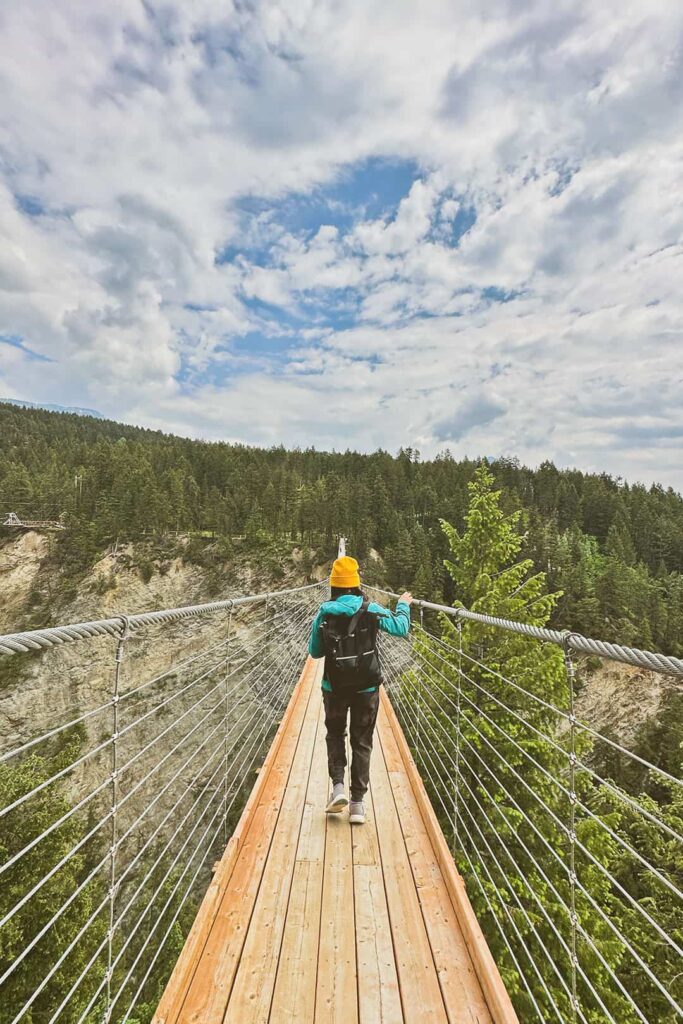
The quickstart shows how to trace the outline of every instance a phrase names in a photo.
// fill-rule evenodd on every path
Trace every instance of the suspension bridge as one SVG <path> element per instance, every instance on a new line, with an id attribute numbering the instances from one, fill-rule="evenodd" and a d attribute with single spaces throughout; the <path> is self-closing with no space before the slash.
<path id="1" fill-rule="evenodd" d="M 683 684 L 683 660 L 426 602 L 415 602 L 409 640 L 381 636 L 384 680 L 364 827 L 351 829 L 345 816 L 324 815 L 328 786 L 319 685 L 322 665 L 306 656 L 310 623 L 327 585 L 318 585 L 0 636 L 0 1022 L 206 1024 L 231 1021 L 494 1024 L 558 1021 L 662 1024 L 681 1019 L 681 822 L 653 798 L 621 787 L 594 756 L 598 747 L 675 797 L 682 782 L 581 719 L 575 709 L 575 661 L 586 653 L 666 674 L 675 686 Z M 514 670 L 516 651 L 537 653 L 538 671 Z M 549 667 L 562 670 L 562 686 L 547 686 Z M 18 714 L 23 693 L 30 717 Z M 510 647 L 503 668 L 500 644 Z"/>
<path id="2" fill-rule="evenodd" d="M 0 522 L 0 526 L 17 529 L 21 529 L 29 531 L 54 531 L 66 529 L 61 521 L 55 520 L 23 518 L 13 511 L 11 511 L 3 514 Z"/>

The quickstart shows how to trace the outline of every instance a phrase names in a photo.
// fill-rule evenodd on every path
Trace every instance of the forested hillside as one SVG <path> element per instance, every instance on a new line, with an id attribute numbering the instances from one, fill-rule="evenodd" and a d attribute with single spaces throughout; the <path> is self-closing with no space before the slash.
<path id="1" fill-rule="evenodd" d="M 335 553 L 337 533 L 363 561 L 366 580 L 540 626 L 549 623 L 683 654 L 683 499 L 672 491 L 542 466 L 537 471 L 509 461 L 457 461 L 447 454 L 423 462 L 414 450 L 367 455 L 207 444 L 94 419 L 0 405 L 0 511 L 14 510 L 27 518 L 63 518 L 67 529 L 50 534 L 7 534 L 1 554 L 22 546 L 23 568 L 32 559 L 21 629 L 105 613 L 92 610 L 99 598 L 127 608 L 207 600 L 213 587 L 225 595 L 227 569 L 240 566 L 247 577 L 229 580 L 238 593 L 248 592 L 252 565 L 264 573 L 263 589 L 279 578 L 297 582 L 313 570 L 320 578 Z M 668 991 L 679 999 L 681 973 L 659 939 L 680 942 L 680 909 L 669 894 L 681 887 L 679 776 L 683 698 L 678 687 L 663 688 L 652 706 L 642 700 L 648 681 L 622 676 L 614 701 L 622 719 L 631 718 L 628 758 L 619 743 L 622 737 L 589 715 L 590 734 L 579 739 L 578 811 L 564 783 L 571 736 L 555 711 L 598 684 L 601 670 L 587 672 L 583 659 L 573 690 L 560 648 L 466 622 L 458 639 L 447 622 L 437 626 L 441 639 L 438 650 L 423 633 L 414 642 L 431 698 L 422 697 L 420 717 L 403 719 L 407 736 L 413 721 L 423 732 L 412 748 L 489 943 L 522 1021 L 531 1020 L 538 1002 L 544 1019 L 573 1020 L 571 993 L 564 975 L 572 921 L 566 910 L 575 898 L 579 961 L 591 985 L 579 980 L 580 1019 L 600 1024 L 606 1020 L 674 1022 Z M 96 901 L 106 900 L 105 882 L 92 872 L 107 854 L 99 840 L 54 881 L 46 901 L 28 904 L 11 944 L 0 950 L 0 971 L 8 969 L 20 947 L 43 928 L 53 905 L 93 878 L 87 900 L 74 902 L 48 955 L 57 957 L 59 942 L 74 941 Z M 11 727 L 30 720 L 32 703 L 41 694 L 48 714 L 53 683 L 42 660 L 7 659 L 0 680 Z M 87 733 L 0 772 L 0 806 L 7 807 L 80 755 Z M 60 781 L 32 817 L 18 806 L 0 848 L 0 868 L 24 846 L 27 836 L 79 806 L 80 793 Z M 0 915 L 8 913 L 36 874 L 43 876 L 67 847 L 82 842 L 90 819 L 58 832 L 59 844 L 42 848 L 27 874 L 21 865 L 4 887 Z M 201 895 L 199 886 L 138 1006 L 136 1021 L 149 1021 Z M 89 687 L 105 674 L 89 659 L 80 668 L 65 664 L 63 675 L 79 710 Z M 52 990 L 45 990 L 49 1012 L 72 983 L 82 961 L 68 959 Z M 84 962 L 107 934 L 98 923 L 79 949 Z M 83 1007 L 104 977 L 101 961 L 79 994 Z M 162 860 L 153 882 L 162 899 L 173 899 L 162 886 L 175 861 Z M 527 992 L 516 962 L 536 956 L 537 969 Z M 573 895 L 567 871 L 567 839 L 574 834 L 577 852 Z M 31 974 L 17 981 L 12 1006 L 31 996 Z M 514 935 L 509 945 L 498 919 L 506 923 L 514 899 Z M 168 651 L 159 647 L 160 665 L 145 663 L 163 681 Z M 397 704 L 414 684 L 408 673 L 398 681 Z M 456 805 L 439 799 L 460 779 Z M 624 696 L 639 703 L 639 714 L 629 714 Z M 141 862 L 146 879 L 160 861 Z M 667 989 L 652 983 L 650 964 Z M 578 812 L 576 833 L 565 825 Z"/>
<path id="2" fill-rule="evenodd" d="M 453 582 L 444 576 L 445 538 L 438 524 L 441 517 L 460 529 L 467 506 L 467 486 L 477 466 L 472 460 L 457 461 L 447 452 L 429 461 L 410 449 L 369 454 L 250 448 L 242 445 L 195 441 L 107 421 L 0 404 L 0 512 L 13 510 L 33 518 L 64 515 L 68 529 L 56 539 L 56 559 L 72 576 L 85 569 L 115 540 L 171 537 L 178 532 L 195 534 L 192 551 L 200 559 L 204 546 L 217 543 L 228 554 L 235 539 L 254 547 L 292 540 L 332 553 L 338 532 L 349 537 L 349 549 L 363 559 L 373 548 L 382 555 L 387 583 L 393 587 L 410 586 L 418 596 L 453 598 Z M 553 621 L 586 633 L 683 654 L 683 498 L 671 489 L 623 482 L 606 474 L 590 475 L 544 463 L 534 471 L 510 459 L 490 462 L 507 510 L 524 509 L 524 554 L 547 573 L 550 588 L 564 591 L 553 614 Z"/>

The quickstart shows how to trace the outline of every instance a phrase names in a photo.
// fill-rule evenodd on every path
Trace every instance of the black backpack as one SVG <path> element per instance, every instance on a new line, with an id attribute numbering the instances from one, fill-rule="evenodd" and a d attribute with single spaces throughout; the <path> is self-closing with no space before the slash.
<path id="1" fill-rule="evenodd" d="M 325 655 L 325 676 L 334 691 L 353 692 L 381 684 L 381 672 L 377 649 L 378 616 L 368 610 L 368 600 L 364 597 L 361 606 L 353 616 L 343 615 L 327 615 L 322 623 L 322 631 Z"/>

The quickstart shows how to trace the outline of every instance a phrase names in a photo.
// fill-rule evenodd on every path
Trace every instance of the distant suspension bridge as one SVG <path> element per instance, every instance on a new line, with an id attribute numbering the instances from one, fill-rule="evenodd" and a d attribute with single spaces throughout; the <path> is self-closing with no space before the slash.
<path id="1" fill-rule="evenodd" d="M 59 520 L 34 519 L 21 517 L 14 511 L 4 513 L 0 514 L 0 526 L 30 531 L 32 530 L 41 531 L 53 531 L 65 529 L 64 523 Z"/>

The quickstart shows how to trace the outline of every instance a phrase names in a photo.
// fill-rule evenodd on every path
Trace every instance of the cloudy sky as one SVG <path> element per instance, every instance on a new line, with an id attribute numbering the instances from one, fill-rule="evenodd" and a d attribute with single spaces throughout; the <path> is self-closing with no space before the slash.
<path id="1" fill-rule="evenodd" d="M 455 455 L 516 455 L 533 465 L 544 459 L 683 488 L 683 5 L 677 0 L 410 0 L 167 0 L 26 0 L 0 7 L 0 396 L 92 407 L 113 418 L 201 437 L 370 450 L 412 444 L 428 456 L 448 446 Z"/>

